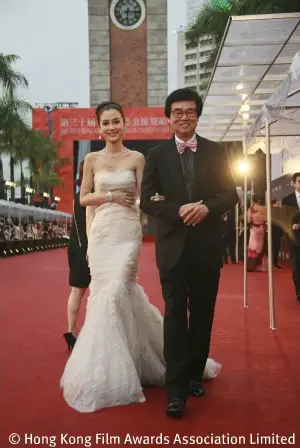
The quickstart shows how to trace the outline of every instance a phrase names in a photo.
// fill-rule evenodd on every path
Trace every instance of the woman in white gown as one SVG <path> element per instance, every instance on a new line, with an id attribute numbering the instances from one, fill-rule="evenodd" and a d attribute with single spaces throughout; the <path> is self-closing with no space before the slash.
<path id="1" fill-rule="evenodd" d="M 125 118 L 122 108 L 116 103 L 106 102 L 99 105 L 96 110 L 100 132 L 106 141 L 106 147 L 101 151 L 88 154 L 85 159 L 84 170 L 80 199 L 82 206 L 92 206 L 94 210 L 92 221 L 87 223 L 88 243 L 88 255 L 91 274 L 91 281 L 85 321 L 64 371 L 61 381 L 64 398 L 70 406 L 80 412 L 92 412 L 103 408 L 145 401 L 142 385 L 163 385 L 164 381 L 165 365 L 163 355 L 163 318 L 158 309 L 151 305 L 143 290 L 136 282 L 139 252 L 141 246 L 142 236 L 137 198 L 139 194 L 144 165 L 144 156 L 136 151 L 131 151 L 124 147 L 122 140 L 125 128 Z M 222 366 L 209 358 L 204 374 L 205 378 L 214 378 Z M 90 193 L 94 185 L 94 193 Z"/>

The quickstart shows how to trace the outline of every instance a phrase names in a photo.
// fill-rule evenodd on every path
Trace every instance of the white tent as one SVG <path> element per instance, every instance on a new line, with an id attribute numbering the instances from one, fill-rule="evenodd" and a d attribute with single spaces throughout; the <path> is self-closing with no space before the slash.
<path id="1" fill-rule="evenodd" d="M 268 223 L 271 223 L 270 152 L 280 152 L 283 148 L 293 152 L 300 141 L 300 28 L 300 12 L 288 14 L 278 14 L 231 17 L 228 22 L 204 101 L 203 112 L 199 120 L 197 131 L 204 137 L 218 142 L 235 141 L 243 141 L 245 153 L 254 152 L 257 147 L 264 149 L 267 155 L 267 199 Z M 272 262 L 272 242 L 271 226 L 269 225 L 268 239 L 269 261 L 269 285 L 270 327 L 275 330 L 275 319 Z M 245 261 L 244 266 L 244 306 L 247 307 L 247 265 Z M 244 203 L 247 204 L 247 179 L 245 175 Z M 244 247 L 245 251 L 244 258 L 246 261 L 247 236 L 245 231 Z M 245 207 L 244 227 L 247 228 L 247 212 Z"/>
<path id="2" fill-rule="evenodd" d="M 215 141 L 242 141 L 245 133 L 249 126 L 255 122 L 263 106 L 276 91 L 288 75 L 293 58 L 300 48 L 300 12 L 289 14 L 278 14 L 230 17 L 225 32 L 205 98 L 203 112 L 199 120 L 197 129 L 202 136 Z M 299 135 L 298 128 L 289 125 L 285 130 L 285 135 L 291 136 Z M 292 106 L 299 103 L 299 98 L 289 98 L 287 105 Z M 278 128 L 275 124 L 274 131 L 274 136 L 278 135 Z"/>
<path id="3" fill-rule="evenodd" d="M 294 57 L 288 73 L 286 77 L 275 94 L 271 96 L 261 109 L 255 120 L 245 133 L 244 140 L 245 157 L 247 154 L 247 147 L 254 141 L 261 140 L 261 136 L 265 135 L 266 164 L 267 176 L 267 204 L 268 228 L 268 260 L 269 290 L 270 328 L 276 329 L 273 279 L 272 262 L 272 227 L 270 224 L 272 220 L 271 191 L 271 137 L 289 136 L 300 136 L 300 49 Z M 247 294 L 247 289 L 246 272 L 245 275 L 245 298 Z M 244 220 L 246 226 L 247 220 L 247 214 L 245 209 L 245 215 Z"/>
<path id="4" fill-rule="evenodd" d="M 73 217 L 70 214 L 63 212 L 46 209 L 38 207 L 30 206 L 18 203 L 10 202 L 4 200 L 0 200 L 0 216 L 17 217 L 19 218 L 24 217 L 31 217 L 37 220 L 44 219 L 53 221 L 56 220 L 69 220 Z"/>

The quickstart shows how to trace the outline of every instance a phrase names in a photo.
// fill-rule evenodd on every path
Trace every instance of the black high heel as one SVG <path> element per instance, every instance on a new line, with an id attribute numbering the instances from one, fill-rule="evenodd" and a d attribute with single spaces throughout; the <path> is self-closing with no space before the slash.
<path id="1" fill-rule="evenodd" d="M 70 351 L 74 346 L 76 342 L 76 338 L 77 339 L 71 332 L 66 332 L 68 333 L 64 333 L 63 336 L 68 346 L 68 350 Z"/>

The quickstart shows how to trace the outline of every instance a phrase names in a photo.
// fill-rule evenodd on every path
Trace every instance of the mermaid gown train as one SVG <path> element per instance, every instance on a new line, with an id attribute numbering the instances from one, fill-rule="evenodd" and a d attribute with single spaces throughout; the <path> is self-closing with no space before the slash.
<path id="1" fill-rule="evenodd" d="M 137 269 L 142 237 L 138 207 L 128 208 L 115 203 L 106 203 L 96 209 L 89 236 L 88 253 L 91 276 L 90 293 L 87 306 L 85 321 L 60 381 L 65 401 L 73 408 L 80 412 L 92 412 L 103 408 L 145 401 L 142 385 L 163 385 L 164 381 L 165 365 L 163 355 L 163 318 L 158 309 L 151 305 L 144 291 L 136 282 Z M 127 188 L 136 189 L 136 179 L 133 171 L 114 172 L 101 172 L 95 174 L 95 187 L 97 191 L 104 191 Z M 220 364 L 208 358 L 204 375 L 207 378 L 215 377 L 221 368 Z"/>

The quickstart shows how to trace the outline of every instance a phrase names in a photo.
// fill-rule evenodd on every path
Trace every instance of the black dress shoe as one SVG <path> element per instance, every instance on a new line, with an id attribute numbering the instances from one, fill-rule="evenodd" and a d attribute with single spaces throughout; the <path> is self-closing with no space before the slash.
<path id="1" fill-rule="evenodd" d="M 204 395 L 205 391 L 201 382 L 195 381 L 192 380 L 190 383 L 190 395 L 194 396 L 195 397 L 201 397 Z"/>
<path id="2" fill-rule="evenodd" d="M 175 398 L 168 401 L 167 408 L 167 414 L 169 417 L 176 418 L 182 418 L 184 414 L 185 408 L 185 400 L 181 398 Z"/>
<path id="3" fill-rule="evenodd" d="M 76 342 L 76 337 L 70 332 L 66 332 L 68 333 L 64 333 L 63 336 L 67 344 L 69 352 L 73 348 Z"/>

